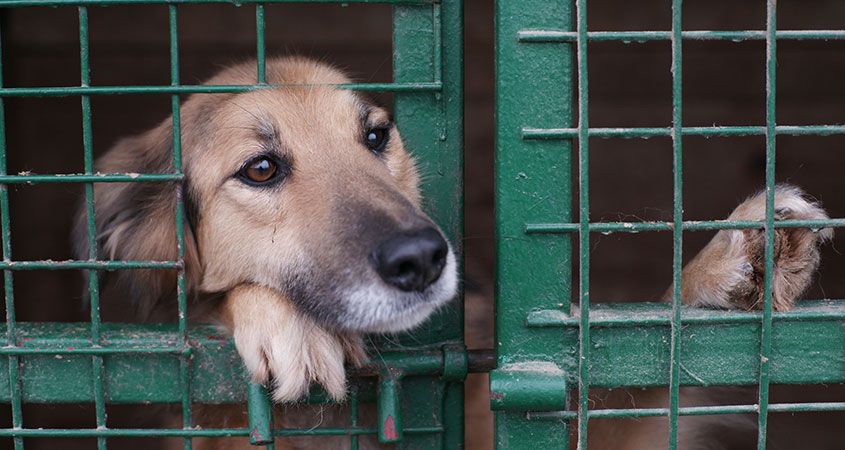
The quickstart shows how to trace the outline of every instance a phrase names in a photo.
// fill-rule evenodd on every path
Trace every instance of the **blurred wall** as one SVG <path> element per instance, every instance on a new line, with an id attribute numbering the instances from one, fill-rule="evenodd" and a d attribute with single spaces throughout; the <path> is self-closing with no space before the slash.
<path id="1" fill-rule="evenodd" d="M 494 276 L 493 217 L 493 1 L 466 0 L 466 229 L 464 243 L 470 298 L 471 344 L 489 347 Z M 383 5 L 272 5 L 267 7 L 267 54 L 304 54 L 334 62 L 364 81 L 388 81 L 391 77 L 391 9 Z M 590 43 L 590 126 L 669 126 L 671 122 L 670 42 L 643 43 Z M 684 126 L 765 124 L 764 42 L 684 42 Z M 596 140 L 591 143 L 591 215 L 593 220 L 672 220 L 671 140 L 654 138 L 649 140 Z M 90 8 L 92 83 L 96 85 L 167 84 L 169 80 L 167 6 Z M 75 8 L 25 8 L 2 10 L 3 73 L 6 86 L 58 86 L 79 84 L 77 12 Z M 684 139 L 684 202 L 686 219 L 726 218 L 735 204 L 764 185 L 764 138 L 688 138 Z M 778 43 L 777 114 L 779 125 L 845 124 L 845 42 L 789 42 Z M 6 126 L 10 172 L 64 173 L 82 171 L 81 116 L 78 98 L 7 99 Z M 592 297 L 598 301 L 653 300 L 662 293 L 671 280 L 671 235 L 665 232 L 593 237 Z M 229 63 L 255 57 L 254 8 L 225 5 L 180 7 L 181 82 L 197 83 Z M 16 259 L 65 259 L 70 257 L 69 233 L 72 211 L 82 195 L 82 187 L 55 185 L 11 187 L 13 245 Z M 845 217 L 845 196 L 841 195 L 845 165 L 845 137 L 778 137 L 777 179 L 801 186 L 821 200 L 832 216 Z M 81 301 L 82 283 L 78 272 L 17 272 L 15 286 L 19 321 L 85 321 L 89 317 Z M 143 131 L 169 115 L 169 96 L 98 96 L 93 98 L 95 154 L 101 155 L 120 137 Z M 670 1 L 591 0 L 588 5 L 590 30 L 670 30 Z M 684 29 L 765 29 L 765 1 L 710 0 L 685 2 Z M 845 29 L 845 2 L 830 0 L 780 0 L 778 25 L 783 29 Z M 845 298 L 845 259 L 837 249 L 845 248 L 845 233 L 840 233 L 834 245 L 824 250 L 822 269 L 809 298 Z M 84 414 L 69 413 L 57 420 L 54 407 L 32 407 L 27 413 L 27 425 L 72 427 L 93 424 L 93 412 L 79 405 Z M 699 232 L 685 236 L 685 259 L 691 258 L 713 233 Z M 49 448 L 48 440 L 33 440 L 33 448 Z"/>

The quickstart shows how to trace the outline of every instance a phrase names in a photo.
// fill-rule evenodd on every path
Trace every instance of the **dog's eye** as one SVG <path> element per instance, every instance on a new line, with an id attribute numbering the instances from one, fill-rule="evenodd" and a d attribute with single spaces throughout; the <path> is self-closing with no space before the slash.
<path id="1" fill-rule="evenodd" d="M 267 156 L 259 156 L 247 162 L 239 172 L 238 175 L 245 181 L 250 184 L 262 185 L 267 184 L 277 178 L 280 171 L 277 162 Z"/>
<path id="2" fill-rule="evenodd" d="M 364 138 L 364 143 L 369 149 L 377 154 L 383 153 L 387 143 L 389 135 L 389 129 L 385 127 L 379 127 L 377 128 L 372 128 L 365 131 Z"/>

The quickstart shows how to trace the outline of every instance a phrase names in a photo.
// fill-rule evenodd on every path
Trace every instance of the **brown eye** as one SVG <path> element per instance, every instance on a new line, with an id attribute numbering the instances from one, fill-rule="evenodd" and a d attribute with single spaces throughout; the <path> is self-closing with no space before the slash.
<path id="1" fill-rule="evenodd" d="M 276 169 L 276 164 L 268 159 L 262 158 L 251 163 L 247 166 L 245 174 L 251 180 L 258 183 L 262 183 L 268 181 L 275 175 Z"/>
<path id="2" fill-rule="evenodd" d="M 238 173 L 241 180 L 250 185 L 266 185 L 270 184 L 278 179 L 281 171 L 279 165 L 276 160 L 268 156 L 259 156 L 247 162 Z"/>
<path id="3" fill-rule="evenodd" d="M 364 143 L 370 150 L 377 154 L 383 153 L 387 143 L 389 135 L 389 129 L 384 127 L 379 128 L 374 128 L 366 130 L 364 136 Z"/>

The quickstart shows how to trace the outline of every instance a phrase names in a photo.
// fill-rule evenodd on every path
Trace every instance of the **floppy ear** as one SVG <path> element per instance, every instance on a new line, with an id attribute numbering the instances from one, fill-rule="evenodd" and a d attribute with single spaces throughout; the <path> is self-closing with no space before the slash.
<path id="1" fill-rule="evenodd" d="M 175 261 L 178 257 L 176 235 L 175 213 L 178 185 L 173 182 L 137 182 L 133 183 L 98 183 L 94 187 L 97 251 L 98 260 L 161 260 Z M 173 173 L 172 138 L 170 118 L 159 126 L 143 134 L 121 140 L 106 154 L 97 161 L 96 170 L 101 173 Z M 116 271 L 102 281 L 132 299 L 142 318 L 148 318 L 152 311 L 167 301 L 176 302 L 176 270 L 133 269 Z M 197 246 L 193 233 L 196 209 L 185 182 L 184 248 L 187 295 L 195 295 L 201 269 Z M 82 204 L 77 215 L 73 234 L 76 258 L 88 260 L 87 210 Z"/>

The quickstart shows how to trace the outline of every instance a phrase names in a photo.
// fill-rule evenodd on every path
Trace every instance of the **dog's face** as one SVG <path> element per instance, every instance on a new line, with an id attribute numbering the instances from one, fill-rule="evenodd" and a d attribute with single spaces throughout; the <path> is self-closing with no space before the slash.
<path id="1" fill-rule="evenodd" d="M 323 65 L 305 60 L 280 60 L 267 65 L 270 83 L 309 84 L 313 86 L 263 90 L 227 96 L 199 95 L 185 103 L 182 114 L 184 163 L 198 268 L 193 271 L 198 289 L 208 292 L 225 291 L 243 283 L 259 284 L 276 290 L 323 325 L 340 329 L 367 331 L 399 331 L 416 325 L 456 293 L 456 259 L 438 227 L 421 211 L 417 172 L 388 113 L 353 92 L 319 85 L 349 82 L 342 74 Z M 254 72 L 239 66 L 221 73 L 211 84 L 249 84 Z"/>

